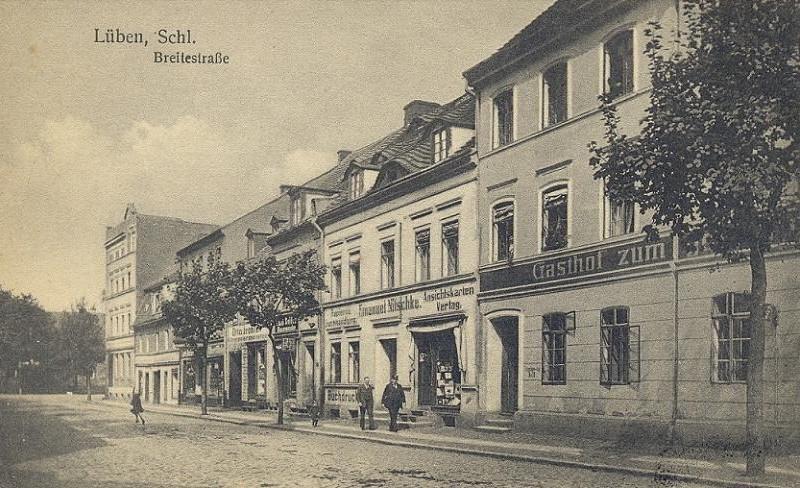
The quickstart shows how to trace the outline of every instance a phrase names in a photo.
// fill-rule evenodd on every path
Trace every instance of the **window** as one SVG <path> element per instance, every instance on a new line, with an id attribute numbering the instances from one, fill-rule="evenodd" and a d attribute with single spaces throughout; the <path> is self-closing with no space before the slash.
<path id="1" fill-rule="evenodd" d="M 247 258 L 251 258 L 255 256 L 256 252 L 255 249 L 256 245 L 254 236 L 248 234 L 247 239 Z"/>
<path id="2" fill-rule="evenodd" d="M 341 258 L 334 258 L 331 263 L 331 289 L 332 297 L 335 299 L 341 298 L 342 294 L 342 262 Z"/>
<path id="3" fill-rule="evenodd" d="M 439 162 L 447 158 L 450 152 L 451 139 L 450 138 L 448 129 L 444 128 L 433 133 L 433 162 Z"/>
<path id="4" fill-rule="evenodd" d="M 360 251 L 351 252 L 349 256 L 349 274 L 350 296 L 353 296 L 359 294 L 361 290 L 360 275 Z"/>
<path id="5" fill-rule="evenodd" d="M 567 316 L 563 313 L 551 313 L 543 316 L 542 331 L 542 384 L 566 384 L 566 322 Z"/>
<path id="6" fill-rule="evenodd" d="M 627 201 L 615 203 L 607 195 L 604 200 L 604 237 L 610 237 L 634 233 L 634 223 L 635 207 L 633 202 Z"/>
<path id="7" fill-rule="evenodd" d="M 617 34 L 604 44 L 604 92 L 613 98 L 632 92 L 634 88 L 633 79 L 633 30 L 627 30 Z"/>
<path id="8" fill-rule="evenodd" d="M 303 221 L 304 217 L 304 210 L 303 199 L 301 195 L 299 195 L 291 199 L 291 203 L 290 216 L 292 225 L 297 225 Z"/>
<path id="9" fill-rule="evenodd" d="M 568 103 L 567 71 L 567 62 L 561 62 L 551 67 L 543 73 L 542 125 L 545 127 L 559 123 L 567 119 L 568 115 L 567 105 Z"/>
<path id="10" fill-rule="evenodd" d="M 430 279 L 430 229 L 423 229 L 416 232 L 415 237 L 416 259 L 416 278 L 417 282 L 425 281 Z"/>
<path id="11" fill-rule="evenodd" d="M 638 326 L 631 326 L 629 322 L 629 311 L 627 307 L 612 307 L 601 310 L 601 363 L 600 384 L 605 385 L 620 385 L 639 381 L 639 331 Z"/>
<path id="12" fill-rule="evenodd" d="M 131 319 L 131 313 L 128 313 L 127 316 L 128 327 L 128 331 L 131 332 L 133 331 L 133 325 Z"/>
<path id="13" fill-rule="evenodd" d="M 712 319 L 715 336 L 713 355 L 712 382 L 746 382 L 750 343 L 750 298 L 748 293 L 726 293 L 714 297 Z"/>
<path id="14" fill-rule="evenodd" d="M 494 99 L 494 147 L 502 146 L 513 142 L 514 138 L 514 112 L 513 89 L 509 89 L 497 95 Z"/>
<path id="15" fill-rule="evenodd" d="M 128 272 L 127 274 L 128 282 L 128 286 L 130 287 L 134 286 L 132 284 L 131 276 L 131 272 Z"/>
<path id="16" fill-rule="evenodd" d="M 359 342 L 350 342 L 349 344 L 348 365 L 349 363 L 348 372 L 348 381 L 351 383 L 358 383 L 360 380 L 360 346 Z"/>
<path id="17" fill-rule="evenodd" d="M 389 240 L 381 243 L 381 285 L 382 289 L 394 288 L 395 284 L 395 251 L 394 240 Z"/>
<path id="18" fill-rule="evenodd" d="M 341 343 L 332 343 L 331 346 L 330 367 L 331 375 L 331 383 L 341 383 Z"/>
<path id="19" fill-rule="evenodd" d="M 458 221 L 453 221 L 442 224 L 442 276 L 450 276 L 458 274 L 459 270 L 459 225 Z"/>
<path id="20" fill-rule="evenodd" d="M 564 248 L 567 246 L 568 228 L 568 190 L 566 185 L 560 185 L 547 190 L 542 195 L 542 250 L 546 251 Z"/>
<path id="21" fill-rule="evenodd" d="M 349 189 L 349 195 L 351 200 L 358 198 L 363 194 L 364 190 L 364 174 L 362 170 L 357 170 L 352 172 L 350 176 Z"/>
<path id="22" fill-rule="evenodd" d="M 514 252 L 514 206 L 513 202 L 505 202 L 496 205 L 493 209 L 493 229 L 494 255 L 496 261 L 509 260 L 513 258 Z"/>

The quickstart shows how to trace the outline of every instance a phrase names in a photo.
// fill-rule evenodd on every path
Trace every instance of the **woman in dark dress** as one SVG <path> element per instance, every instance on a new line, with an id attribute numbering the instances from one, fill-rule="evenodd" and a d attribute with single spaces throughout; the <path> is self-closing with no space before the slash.
<path id="1" fill-rule="evenodd" d="M 140 393 L 136 392 L 134 388 L 132 394 L 132 398 L 130 403 L 132 407 L 131 411 L 135 416 L 137 425 L 141 419 L 142 426 L 146 425 L 145 424 L 145 420 L 141 414 L 144 411 L 141 400 Z"/>

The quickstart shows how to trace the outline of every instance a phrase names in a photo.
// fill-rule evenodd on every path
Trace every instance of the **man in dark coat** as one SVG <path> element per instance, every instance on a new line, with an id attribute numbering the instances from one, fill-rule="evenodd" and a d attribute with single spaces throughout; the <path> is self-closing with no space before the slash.
<path id="1" fill-rule="evenodd" d="M 398 382 L 398 378 L 396 375 L 391 378 L 390 383 L 386 385 L 382 397 L 382 404 L 388 409 L 390 416 L 390 423 L 389 430 L 394 432 L 398 431 L 397 419 L 399 410 L 405 402 L 405 397 L 402 387 Z"/>
<path id="2" fill-rule="evenodd" d="M 373 386 L 370 383 L 369 377 L 365 377 L 362 383 L 358 387 L 356 394 L 356 399 L 359 404 L 360 422 L 360 426 L 362 430 L 366 430 L 366 416 L 369 420 L 368 426 L 370 430 L 375 430 L 375 425 L 373 416 L 374 408 Z"/>
<path id="3" fill-rule="evenodd" d="M 141 419 L 141 421 L 143 428 L 145 424 L 145 420 L 141 414 L 144 410 L 142 406 L 141 400 L 140 393 L 135 390 L 132 391 L 131 406 L 131 411 L 135 416 L 137 425 Z"/>

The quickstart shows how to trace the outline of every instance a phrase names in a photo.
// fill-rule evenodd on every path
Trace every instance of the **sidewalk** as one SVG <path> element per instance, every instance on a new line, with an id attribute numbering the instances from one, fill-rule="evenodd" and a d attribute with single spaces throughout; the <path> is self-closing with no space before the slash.
<path id="1" fill-rule="evenodd" d="M 800 455 L 775 455 L 768 458 L 767 474 L 756 479 L 744 477 L 744 458 L 742 452 L 695 450 L 688 449 L 679 453 L 666 453 L 651 445 L 621 445 L 603 441 L 577 438 L 508 433 L 493 434 L 467 429 L 424 427 L 394 433 L 386 431 L 361 431 L 357 423 L 346 420 L 324 420 L 314 429 L 306 419 L 293 421 L 287 417 L 284 425 L 277 425 L 275 413 L 237 411 L 211 407 L 207 416 L 199 415 L 199 406 L 146 405 L 145 409 L 152 412 L 264 428 L 291 430 L 307 434 L 325 435 L 392 445 L 488 456 L 497 458 L 636 475 L 663 480 L 695 482 L 728 487 L 800 487 Z M 101 401 L 92 405 L 129 409 L 125 402 Z"/>

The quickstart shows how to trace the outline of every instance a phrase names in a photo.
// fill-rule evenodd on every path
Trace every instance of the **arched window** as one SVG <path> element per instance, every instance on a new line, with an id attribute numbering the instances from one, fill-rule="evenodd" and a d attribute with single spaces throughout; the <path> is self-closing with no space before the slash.
<path id="1" fill-rule="evenodd" d="M 542 224 L 542 229 L 541 234 L 542 240 L 541 247 L 543 251 L 547 251 L 564 248 L 568 243 L 568 186 L 564 184 L 552 187 L 543 192 L 541 204 L 542 212 L 541 220 Z"/>

